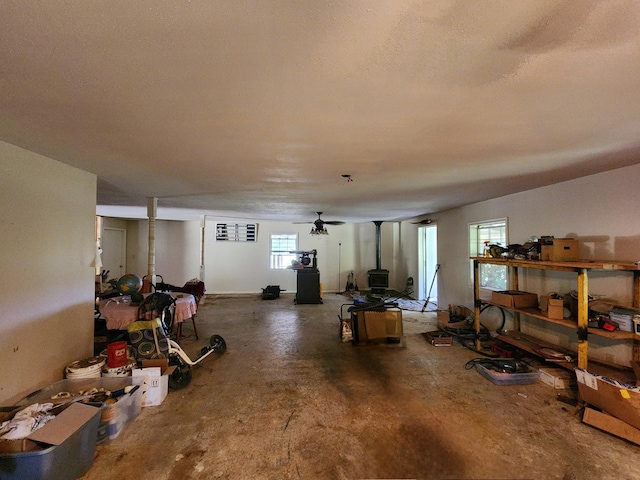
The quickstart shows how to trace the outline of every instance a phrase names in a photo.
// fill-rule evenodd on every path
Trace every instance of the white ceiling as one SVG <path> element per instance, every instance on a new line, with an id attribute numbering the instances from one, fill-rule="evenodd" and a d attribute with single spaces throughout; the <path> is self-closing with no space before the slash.
<path id="1" fill-rule="evenodd" d="M 0 10 L 0 139 L 98 175 L 98 205 L 146 206 L 148 197 L 158 197 L 159 212 L 198 212 L 252 219 L 313 220 L 320 210 L 326 220 L 360 221 L 404 219 L 640 162 L 640 2 L 632 0 L 587 1 L 583 0 L 427 1 L 405 0 L 172 1 L 168 0 L 2 0 Z"/>

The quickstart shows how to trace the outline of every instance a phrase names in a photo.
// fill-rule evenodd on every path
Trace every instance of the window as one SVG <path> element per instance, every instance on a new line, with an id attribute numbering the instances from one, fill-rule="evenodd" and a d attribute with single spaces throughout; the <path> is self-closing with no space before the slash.
<path id="1" fill-rule="evenodd" d="M 288 253 L 297 250 L 297 234 L 271 234 L 270 239 L 270 269 L 285 269 L 291 265 L 293 261 L 297 258 L 296 254 Z"/>
<path id="2" fill-rule="evenodd" d="M 497 220 L 475 223 L 469 225 L 469 235 L 470 257 L 482 256 L 484 251 L 485 241 L 489 244 L 497 244 L 504 247 L 508 246 L 507 239 L 507 219 L 497 219 Z M 479 267 L 479 281 L 480 287 L 493 290 L 507 290 L 507 266 L 481 264 Z M 471 262 L 470 273 L 471 282 L 473 282 L 473 262 Z"/>
<path id="3" fill-rule="evenodd" d="M 248 242 L 256 242 L 256 224 L 226 224 L 218 223 L 216 226 L 216 241 L 225 241 Z"/>

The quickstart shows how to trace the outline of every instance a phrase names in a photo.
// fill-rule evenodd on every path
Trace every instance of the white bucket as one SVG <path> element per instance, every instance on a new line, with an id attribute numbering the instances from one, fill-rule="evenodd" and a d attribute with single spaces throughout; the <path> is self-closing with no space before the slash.
<path id="1" fill-rule="evenodd" d="M 136 367 L 137 363 L 134 359 L 129 358 L 126 364 L 122 366 L 112 368 L 105 364 L 101 369 L 103 377 L 124 377 L 131 376 L 132 370 Z"/>
<path id="2" fill-rule="evenodd" d="M 104 357 L 99 356 L 97 357 L 92 357 L 74 362 L 65 368 L 65 375 L 67 379 L 92 378 L 99 378 L 101 375 L 101 368 L 105 365 L 106 361 Z"/>

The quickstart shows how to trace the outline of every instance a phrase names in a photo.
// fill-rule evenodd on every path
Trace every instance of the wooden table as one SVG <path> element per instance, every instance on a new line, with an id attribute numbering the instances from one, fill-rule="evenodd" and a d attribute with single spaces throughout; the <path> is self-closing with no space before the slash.
<path id="1" fill-rule="evenodd" d="M 101 315 L 105 318 L 107 329 L 112 330 L 126 330 L 128 325 L 138 319 L 138 304 L 132 304 L 130 296 L 120 296 L 101 300 L 98 303 L 98 309 Z M 197 312 L 197 304 L 193 295 L 188 293 L 172 292 L 163 292 L 172 296 L 176 301 L 174 315 L 174 323 L 180 323 L 193 317 Z M 150 294 L 142 294 L 146 297 Z"/>

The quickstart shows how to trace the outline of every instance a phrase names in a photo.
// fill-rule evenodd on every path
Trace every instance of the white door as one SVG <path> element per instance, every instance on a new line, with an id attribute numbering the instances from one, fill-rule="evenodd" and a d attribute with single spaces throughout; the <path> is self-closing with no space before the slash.
<path id="1" fill-rule="evenodd" d="M 430 225 L 419 228 L 419 282 L 418 289 L 419 299 L 429 303 L 425 305 L 425 310 L 431 310 L 437 308 L 437 300 L 438 294 L 436 277 L 439 266 L 437 263 L 437 225 Z"/>
<path id="2" fill-rule="evenodd" d="M 117 279 L 126 273 L 126 230 L 117 228 L 104 227 L 102 237 L 102 247 L 103 251 L 102 256 L 103 270 L 109 271 L 107 280 L 112 279 Z"/>

